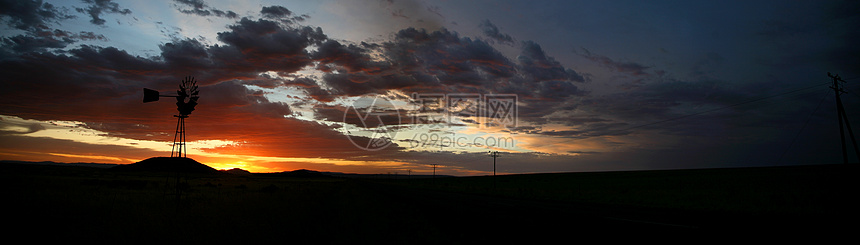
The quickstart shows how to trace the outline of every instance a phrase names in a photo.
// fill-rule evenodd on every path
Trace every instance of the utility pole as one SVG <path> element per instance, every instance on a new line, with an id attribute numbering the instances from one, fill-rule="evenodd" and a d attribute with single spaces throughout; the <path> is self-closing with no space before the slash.
<path id="1" fill-rule="evenodd" d="M 846 165 L 848 163 L 847 150 L 844 131 L 843 127 L 847 128 L 850 137 L 855 151 L 857 155 L 858 160 L 860 160 L 860 151 L 849 122 L 840 97 L 840 94 L 844 92 L 839 82 L 844 83 L 846 82 L 837 75 L 832 75 L 828 72 L 828 77 L 832 78 L 833 84 L 831 87 L 835 91 L 835 95 L 837 106 L 838 117 L 839 121 L 841 142 L 842 149 L 843 161 Z"/>
<path id="2" fill-rule="evenodd" d="M 500 156 L 500 152 L 496 151 L 490 151 L 489 153 L 492 158 L 493 156 L 493 180 L 494 190 L 496 187 L 496 182 L 495 178 L 496 174 L 496 158 Z"/>
<path id="3" fill-rule="evenodd" d="M 438 164 L 431 164 L 433 169 L 432 185 L 436 186 L 435 180 L 436 172 L 436 168 Z"/>

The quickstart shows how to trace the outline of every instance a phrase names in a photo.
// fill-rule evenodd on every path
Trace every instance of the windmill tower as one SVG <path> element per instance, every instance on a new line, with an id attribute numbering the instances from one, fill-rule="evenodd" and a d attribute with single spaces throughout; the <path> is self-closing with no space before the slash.
<path id="1" fill-rule="evenodd" d="M 159 100 L 159 97 L 175 97 L 177 101 L 176 103 L 179 114 L 173 116 L 177 118 L 177 124 L 171 153 L 171 157 L 187 157 L 185 126 L 185 118 L 187 118 L 195 108 L 199 95 L 198 87 L 196 84 L 196 80 L 192 77 L 187 77 L 181 81 L 177 95 L 161 95 L 158 91 L 150 89 L 144 88 L 144 97 L 143 102 L 145 103 Z"/>

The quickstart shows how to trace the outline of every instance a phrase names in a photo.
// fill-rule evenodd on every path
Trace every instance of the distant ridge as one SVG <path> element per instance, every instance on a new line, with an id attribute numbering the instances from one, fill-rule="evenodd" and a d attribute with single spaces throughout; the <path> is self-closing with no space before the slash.
<path id="1" fill-rule="evenodd" d="M 374 179 L 414 179 L 437 178 L 454 177 L 456 176 L 444 175 L 426 175 L 382 174 L 360 174 L 352 173 L 330 172 L 326 172 L 304 169 L 299 169 L 297 170 L 268 173 L 252 173 L 257 176 L 282 177 L 312 178 L 351 178 Z"/>
<path id="2" fill-rule="evenodd" d="M 256 175 L 268 176 L 291 177 L 307 178 L 311 178 L 330 177 L 330 176 L 318 171 L 303 169 L 298 169 L 300 170 L 287 171 L 275 173 L 262 173 Z"/>
<path id="3" fill-rule="evenodd" d="M 110 168 L 110 170 L 117 171 L 148 172 L 172 172 L 216 174 L 221 172 L 190 158 L 178 157 L 153 157 L 136 163 L 124 165 L 120 165 Z"/>
<path id="4" fill-rule="evenodd" d="M 118 165 L 119 164 L 96 163 L 88 163 L 84 162 L 68 163 L 61 162 L 45 161 L 38 162 L 30 161 L 3 160 L 0 160 L 0 163 L 19 164 L 47 165 L 58 166 L 76 166 L 83 167 L 106 168 L 110 168 Z"/>
<path id="5" fill-rule="evenodd" d="M 224 170 L 218 170 L 224 173 L 232 174 L 237 175 L 252 175 L 252 173 L 246 170 L 245 170 L 238 168 L 232 168 L 234 169 Z"/>

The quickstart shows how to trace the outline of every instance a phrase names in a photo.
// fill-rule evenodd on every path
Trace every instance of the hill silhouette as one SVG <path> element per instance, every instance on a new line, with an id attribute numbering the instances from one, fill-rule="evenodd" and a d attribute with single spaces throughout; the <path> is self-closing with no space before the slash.
<path id="1" fill-rule="evenodd" d="M 221 172 L 229 174 L 238 175 L 252 175 L 252 173 L 246 170 L 238 168 L 232 168 L 234 169 L 224 170 L 218 170 Z"/>
<path id="2" fill-rule="evenodd" d="M 220 173 L 219 171 L 213 168 L 196 161 L 194 159 L 182 157 L 154 157 L 132 164 L 114 166 L 109 170 L 118 171 L 149 172 L 171 172 L 215 174 Z"/>
<path id="3" fill-rule="evenodd" d="M 333 177 L 322 172 L 311 170 L 303 169 L 288 171 L 273 173 L 261 173 L 255 174 L 261 176 L 284 177 L 312 178 L 320 178 Z"/>

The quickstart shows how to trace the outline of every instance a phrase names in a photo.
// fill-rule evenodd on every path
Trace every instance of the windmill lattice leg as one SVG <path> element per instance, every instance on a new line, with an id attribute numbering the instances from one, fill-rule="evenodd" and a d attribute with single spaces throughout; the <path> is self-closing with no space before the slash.
<path id="1" fill-rule="evenodd" d="M 184 120 L 187 116 L 180 115 L 178 116 L 174 116 L 178 118 L 177 125 L 174 137 L 173 147 L 172 148 L 171 157 L 186 157 L 188 153 L 182 154 L 188 150 L 185 146 L 186 139 L 185 136 L 185 129 Z"/>

